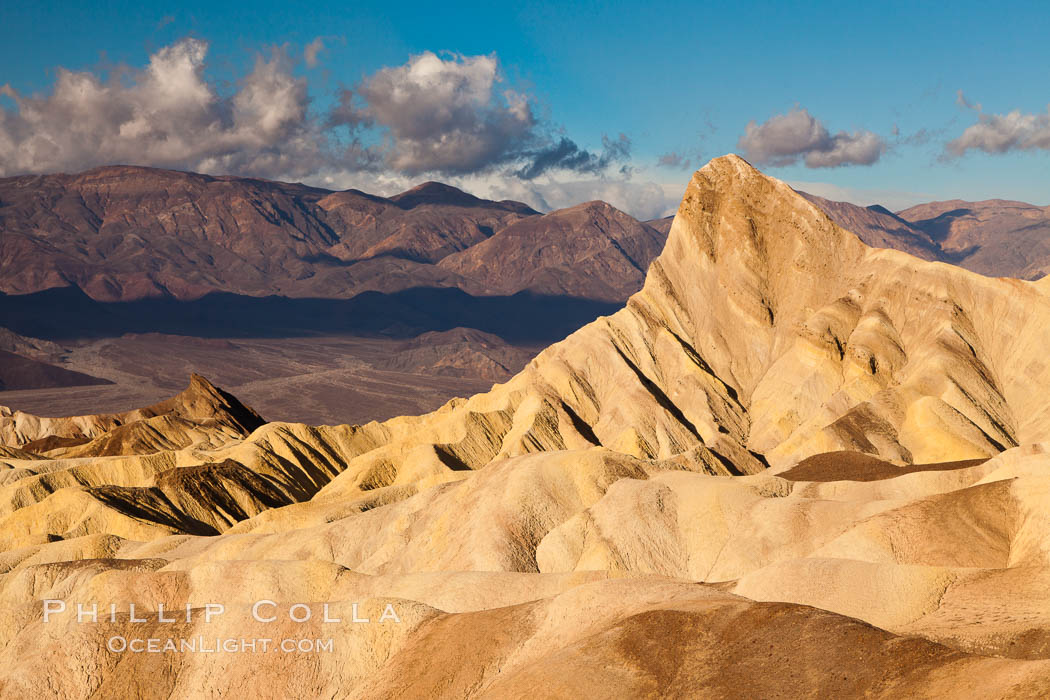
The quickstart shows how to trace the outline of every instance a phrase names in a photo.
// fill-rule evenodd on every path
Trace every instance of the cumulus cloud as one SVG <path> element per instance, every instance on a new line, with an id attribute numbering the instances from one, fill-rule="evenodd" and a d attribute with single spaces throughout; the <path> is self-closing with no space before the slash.
<path id="1" fill-rule="evenodd" d="M 386 132 L 385 158 L 390 167 L 409 174 L 429 172 L 460 173 L 473 171 L 512 160 L 531 143 L 537 123 L 527 96 L 510 88 L 498 89 L 502 81 L 496 56 L 453 56 L 446 60 L 430 51 L 413 57 L 406 65 L 381 69 L 351 90 L 344 91 L 334 122 L 353 126 L 379 127 Z"/>
<path id="2" fill-rule="evenodd" d="M 401 65 L 382 69 L 341 90 L 332 104 L 321 109 L 310 98 L 306 78 L 296 74 L 297 65 L 316 65 L 325 42 L 319 36 L 294 57 L 282 46 L 256 58 L 253 66 L 227 90 L 206 78 L 207 42 L 190 37 L 154 52 L 145 68 L 118 67 L 107 74 L 60 69 L 49 93 L 25 96 L 5 85 L 0 92 L 14 102 L 13 110 L 0 101 L 0 175 L 81 170 L 104 164 L 135 164 L 204 172 L 299 180 L 328 187 L 353 186 L 378 193 L 428 177 L 450 180 L 493 178 L 520 183 L 532 202 L 563 204 L 554 179 L 601 182 L 608 179 L 626 182 L 630 177 L 631 140 L 624 134 L 602 137 L 600 148 L 588 149 L 539 116 L 532 96 L 507 84 L 496 55 L 468 56 L 422 52 Z M 636 205 L 645 212 L 663 205 L 649 202 Z M 584 192 L 582 185 L 565 191 Z"/>
<path id="3" fill-rule="evenodd" d="M 778 166 L 789 165 L 802 161 L 808 168 L 824 168 L 848 165 L 870 165 L 878 161 L 885 149 L 885 143 L 876 133 L 862 130 L 851 132 L 841 131 L 833 134 L 805 109 L 796 108 L 786 114 L 776 115 L 760 125 L 753 121 L 746 126 L 745 134 L 739 139 L 738 146 L 748 159 L 760 164 L 768 164 Z"/>
<path id="4" fill-rule="evenodd" d="M 442 56 L 426 52 L 411 58 L 405 65 L 382 69 L 350 89 L 343 89 L 338 105 L 329 116 L 330 125 L 377 129 L 386 137 L 379 149 L 388 167 L 411 176 L 431 172 L 454 175 L 501 167 L 520 178 L 531 180 L 555 169 L 594 174 L 626 161 L 630 154 L 631 140 L 621 133 L 617 139 L 602 137 L 602 150 L 596 153 L 583 148 L 566 136 L 552 136 L 553 128 L 536 117 L 530 96 L 505 85 L 496 56 Z"/>
<path id="5" fill-rule="evenodd" d="M 16 103 L 16 110 L 0 109 L 0 173 L 72 171 L 109 163 L 140 164 L 183 169 L 245 173 L 259 175 L 304 174 L 322 167 L 327 141 L 306 116 L 309 102 L 305 80 L 291 75 L 291 63 L 285 51 L 276 48 L 269 57 L 259 56 L 250 72 L 239 83 L 234 94 L 222 97 L 203 75 L 207 43 L 196 39 L 185 39 L 156 52 L 143 70 L 122 69 L 105 80 L 90 72 L 60 69 L 50 95 L 25 96 L 6 86 L 1 91 Z"/>
<path id="6" fill-rule="evenodd" d="M 960 90 L 956 101 L 960 106 L 976 112 L 978 121 L 965 129 L 959 137 L 947 143 L 945 147 L 945 154 L 950 157 L 959 157 L 971 150 L 979 150 L 989 154 L 1001 154 L 1017 150 L 1050 150 L 1050 104 L 1046 113 L 1028 114 L 1015 110 L 1004 115 L 985 113 L 981 104 L 969 101 Z"/>

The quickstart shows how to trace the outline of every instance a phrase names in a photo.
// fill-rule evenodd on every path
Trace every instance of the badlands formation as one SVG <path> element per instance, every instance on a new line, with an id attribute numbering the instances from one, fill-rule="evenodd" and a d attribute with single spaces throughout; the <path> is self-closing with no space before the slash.
<path id="1" fill-rule="evenodd" d="M 1050 424 L 1045 395 L 1050 383 L 1050 299 L 1044 284 L 986 277 L 896 251 L 869 248 L 794 191 L 729 155 L 694 174 L 662 252 L 623 311 L 599 319 L 542 352 L 508 382 L 423 416 L 349 427 L 269 423 L 199 376 L 186 391 L 161 406 L 116 416 L 46 419 L 9 412 L 0 417 L 0 696 L 109 697 L 448 697 L 1047 697 L 1050 689 Z M 316 653 L 117 653 L 106 648 L 114 638 L 331 638 L 333 650 Z M 256 601 L 273 601 L 275 622 L 257 622 L 250 613 Z M 99 622 L 76 621 L 76 604 L 100 606 Z M 290 619 L 295 604 L 311 606 L 309 622 Z M 45 604 L 66 610 L 44 620 Z M 323 622 L 325 603 L 340 623 Z M 225 611 L 206 622 L 208 605 Z"/>

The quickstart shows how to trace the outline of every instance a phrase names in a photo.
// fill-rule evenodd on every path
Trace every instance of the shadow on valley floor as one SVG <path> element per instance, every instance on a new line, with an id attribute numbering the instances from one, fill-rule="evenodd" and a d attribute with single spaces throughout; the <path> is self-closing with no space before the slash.
<path id="1" fill-rule="evenodd" d="M 27 336 L 52 340 L 110 337 L 127 333 L 155 332 L 203 337 L 295 337 L 319 333 L 367 335 L 406 338 L 425 332 L 467 327 L 493 333 L 512 343 L 546 344 L 559 340 L 599 316 L 615 312 L 622 304 L 523 292 L 510 296 L 474 297 L 458 289 L 417 287 L 393 293 L 366 292 L 349 299 L 254 297 L 225 293 L 212 293 L 192 302 L 165 298 L 113 303 L 96 302 L 77 288 L 61 288 L 25 295 L 0 295 L 0 325 Z"/>

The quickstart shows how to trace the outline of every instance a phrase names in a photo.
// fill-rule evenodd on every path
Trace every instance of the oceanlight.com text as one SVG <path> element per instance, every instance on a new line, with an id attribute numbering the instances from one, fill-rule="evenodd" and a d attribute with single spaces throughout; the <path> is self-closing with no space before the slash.
<path id="1" fill-rule="evenodd" d="M 130 653 L 175 654 L 200 653 L 225 653 L 229 654 L 244 653 L 325 653 L 333 651 L 334 643 L 332 639 L 288 638 L 279 639 L 269 638 L 209 638 L 203 637 L 177 638 L 149 638 L 127 637 L 116 635 L 108 639 L 106 646 L 108 651 L 118 654 Z"/>

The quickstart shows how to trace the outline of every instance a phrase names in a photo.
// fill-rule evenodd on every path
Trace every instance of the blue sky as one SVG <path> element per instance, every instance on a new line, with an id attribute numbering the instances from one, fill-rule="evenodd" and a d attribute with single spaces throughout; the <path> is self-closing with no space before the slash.
<path id="1" fill-rule="evenodd" d="M 126 2 L 83 8 L 46 2 L 5 9 L 0 29 L 0 83 L 12 88 L 0 101 L 8 116 L 8 141 L 27 142 L 47 126 L 10 117 L 18 111 L 15 98 L 40 97 L 39 110 L 59 109 L 47 101 L 61 68 L 107 76 L 115 65 L 142 70 L 157 52 L 189 37 L 208 43 L 202 74 L 218 95 L 233 95 L 260 56 L 282 46 L 290 75 L 303 83 L 315 119 L 337 104 L 341 89 L 363 85 L 379 71 L 409 64 L 413 57 L 429 51 L 450 62 L 478 56 L 496 57 L 501 81 L 492 99 L 503 104 L 505 87 L 528 99 L 531 130 L 499 132 L 515 145 L 448 168 L 449 159 L 426 160 L 420 153 L 427 143 L 393 144 L 415 126 L 390 126 L 389 110 L 359 104 L 355 124 L 371 165 L 329 181 L 379 191 L 431 176 L 498 193 L 545 192 L 552 207 L 617 186 L 621 205 L 647 215 L 661 206 L 654 198 L 634 203 L 624 191 L 655 184 L 663 187 L 671 203 L 692 169 L 714 156 L 744 150 L 740 140 L 752 120 L 757 128 L 779 114 L 795 119 L 754 134 L 751 155 L 764 155 L 763 170 L 827 196 L 899 206 L 928 199 L 1002 197 L 1050 205 L 1050 144 L 1042 141 L 1050 94 L 1050 6 L 1043 2 L 995 3 L 958 2 L 949 10 L 941 3 L 685 3 L 463 4 L 343 2 L 233 4 Z M 576 155 L 520 187 L 505 185 L 525 160 L 554 149 L 563 137 L 591 160 Z M 259 168 L 258 162 L 203 151 L 188 162 L 218 169 Z M 18 166 L 7 166 L 6 174 L 66 164 L 29 155 L 23 146 Z M 782 143 L 784 130 L 806 127 L 820 133 L 794 152 Z M 983 118 L 991 124 L 985 132 L 968 134 L 973 145 L 957 155 L 946 146 Z M 129 151 L 84 152 L 67 165 L 96 164 Z M 303 49 L 318 38 L 323 46 L 312 68 L 303 58 Z M 810 159 L 838 167 L 807 167 L 805 146 L 829 157 Z M 623 133 L 630 149 L 603 149 L 603 136 L 615 143 Z M 158 166 L 184 163 L 167 150 Z M 287 175 L 306 181 L 320 177 L 300 170 Z M 270 164 L 258 174 L 278 175 L 282 166 Z M 659 166 L 675 155 L 684 163 L 677 167 Z M 960 90 L 973 107 L 960 105 Z"/>

